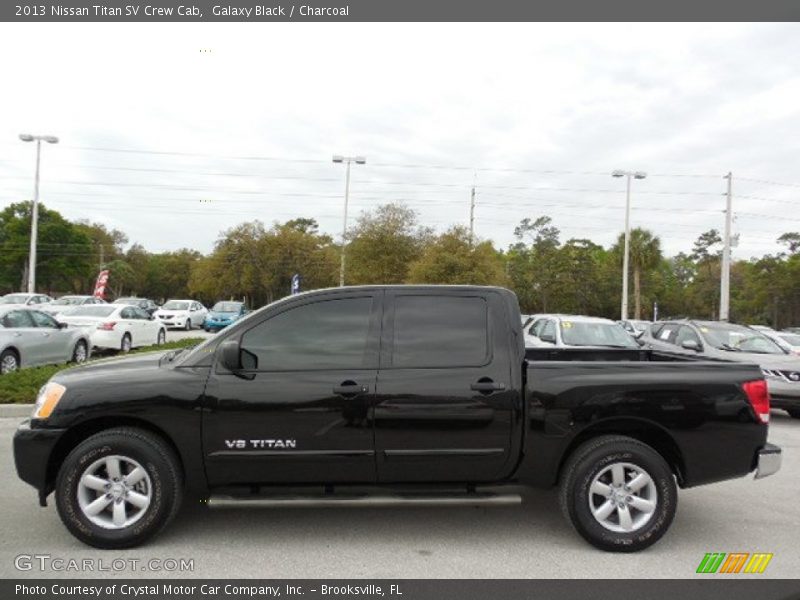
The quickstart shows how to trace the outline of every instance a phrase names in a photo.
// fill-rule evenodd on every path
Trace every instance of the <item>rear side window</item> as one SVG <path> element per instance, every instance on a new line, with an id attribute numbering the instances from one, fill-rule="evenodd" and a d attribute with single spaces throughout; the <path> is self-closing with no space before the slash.
<path id="1" fill-rule="evenodd" d="M 483 366 L 489 359 L 488 310 L 486 300 L 478 297 L 440 296 L 408 296 L 397 296 L 395 303 L 392 361 L 393 368 L 456 367 Z"/>
<path id="2" fill-rule="evenodd" d="M 3 326 L 7 328 L 26 328 L 35 327 L 28 311 L 12 311 L 3 316 L 2 321 Z"/>
<path id="3" fill-rule="evenodd" d="M 243 367 L 249 370 L 272 371 L 377 368 L 377 348 L 370 348 L 370 323 L 373 305 L 373 297 L 359 297 L 324 301 L 300 306 L 286 311 L 266 320 L 246 332 L 241 341 Z"/>

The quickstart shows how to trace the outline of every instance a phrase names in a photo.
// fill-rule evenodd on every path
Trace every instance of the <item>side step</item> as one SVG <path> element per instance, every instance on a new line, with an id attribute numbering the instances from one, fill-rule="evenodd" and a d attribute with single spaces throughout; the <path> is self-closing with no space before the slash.
<path id="1" fill-rule="evenodd" d="M 521 504 L 523 498 L 518 494 L 500 494 L 475 492 L 471 493 L 444 495 L 405 494 L 389 495 L 339 495 L 335 494 L 312 496 L 268 496 L 246 495 L 239 496 L 223 495 L 212 495 L 207 502 L 208 506 L 214 508 L 230 508 L 234 507 L 253 508 L 302 507 L 369 507 L 420 506 L 424 507 L 441 506 L 500 506 Z"/>

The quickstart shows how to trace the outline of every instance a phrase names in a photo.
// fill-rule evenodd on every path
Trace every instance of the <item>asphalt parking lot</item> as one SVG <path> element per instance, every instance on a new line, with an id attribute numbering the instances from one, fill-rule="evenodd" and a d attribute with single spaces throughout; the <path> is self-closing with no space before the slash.
<path id="1" fill-rule="evenodd" d="M 2 481 L 0 524 L 0 574 L 4 577 L 154 577 L 369 578 L 663 578 L 721 577 L 694 573 L 705 552 L 770 552 L 775 554 L 764 574 L 745 577 L 797 577 L 800 572 L 797 536 L 800 531 L 800 503 L 797 498 L 800 469 L 800 422 L 774 410 L 769 440 L 784 447 L 783 468 L 777 475 L 758 481 L 749 478 L 681 491 L 677 517 L 669 533 L 654 547 L 635 555 L 609 554 L 594 549 L 582 541 L 561 516 L 554 491 L 526 491 L 521 506 L 490 508 L 373 508 L 213 510 L 188 505 L 172 525 L 149 545 L 131 550 L 102 552 L 83 545 L 72 537 L 61 524 L 51 500 L 47 508 L 38 508 L 34 491 L 16 477 L 10 443 L 18 419 L 0 419 L 0 477 Z M 138 559 L 137 567 L 99 574 L 45 570 L 17 571 L 14 558 L 21 554 L 48 555 L 52 558 L 103 559 L 107 567 L 114 559 Z M 181 573 L 142 571 L 141 563 L 153 559 L 193 559 L 194 571 Z"/>

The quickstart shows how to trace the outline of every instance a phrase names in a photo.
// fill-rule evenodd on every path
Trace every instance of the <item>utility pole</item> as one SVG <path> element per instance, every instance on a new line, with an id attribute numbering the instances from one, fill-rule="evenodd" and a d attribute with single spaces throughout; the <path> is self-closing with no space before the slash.
<path id="1" fill-rule="evenodd" d="M 731 240 L 732 214 L 732 173 L 730 172 L 724 177 L 727 181 L 725 220 L 721 269 L 720 296 L 720 308 L 719 317 L 721 321 L 729 321 L 730 283 Z"/>
<path id="2" fill-rule="evenodd" d="M 611 175 L 616 178 L 626 177 L 626 199 L 625 220 L 624 243 L 623 268 L 622 279 L 621 310 L 621 320 L 628 320 L 628 288 L 629 264 L 630 242 L 630 215 L 631 193 L 631 179 L 645 179 L 647 175 L 643 172 L 639 171 L 634 172 L 630 171 L 614 170 Z"/>
<path id="3" fill-rule="evenodd" d="M 474 217 L 475 201 L 476 189 L 474 185 L 471 190 L 470 209 L 470 217 L 469 234 L 470 246 L 474 246 Z"/>
<path id="4" fill-rule="evenodd" d="M 339 284 L 342 288 L 345 283 L 346 244 L 348 211 L 350 178 L 350 167 L 352 162 L 362 165 L 366 163 L 366 159 L 361 156 L 347 157 L 339 155 L 334 155 L 332 159 L 334 163 L 346 163 L 346 176 L 345 189 L 344 210 L 341 253 L 340 264 L 340 279 Z"/>
<path id="5" fill-rule="evenodd" d="M 54 136 L 46 136 L 26 134 L 20 134 L 19 139 L 24 142 L 36 142 L 36 162 L 35 177 L 34 198 L 32 206 L 30 247 L 29 256 L 29 262 L 27 284 L 27 291 L 30 293 L 35 293 L 37 252 L 38 222 L 39 186 L 40 157 L 42 141 L 53 144 L 58 143 L 58 138 Z"/>
<path id="6" fill-rule="evenodd" d="M 104 265 L 104 248 L 103 243 L 99 244 L 99 265 L 100 269 L 102 269 Z"/>

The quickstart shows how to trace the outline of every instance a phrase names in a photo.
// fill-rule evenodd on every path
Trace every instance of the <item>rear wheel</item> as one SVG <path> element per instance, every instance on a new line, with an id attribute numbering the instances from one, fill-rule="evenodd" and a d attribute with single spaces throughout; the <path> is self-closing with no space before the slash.
<path id="1" fill-rule="evenodd" d="M 166 333 L 164 329 L 160 329 L 158 333 L 157 340 L 157 345 L 162 345 L 165 343 L 166 339 Z"/>
<path id="2" fill-rule="evenodd" d="M 131 337 L 129 333 L 125 333 L 121 341 L 120 351 L 123 353 L 129 353 L 132 348 L 132 341 Z"/>
<path id="3" fill-rule="evenodd" d="M 671 525 L 677 507 L 677 489 L 673 475 L 666 461 L 648 445 L 631 438 L 619 436 L 603 436 L 587 442 L 575 450 L 564 467 L 560 495 L 562 510 L 581 536 L 594 546 L 606 551 L 633 552 L 644 549 L 659 540 Z"/>
<path id="4" fill-rule="evenodd" d="M 134 428 L 115 428 L 98 433 L 85 440 L 70 453 L 59 470 L 55 491 L 57 509 L 60 517 L 67 528 L 76 538 L 92 546 L 110 549 L 131 547 L 140 544 L 163 529 L 178 511 L 182 497 L 182 480 L 178 461 L 173 452 L 162 439 L 146 431 Z"/>
<path id="5" fill-rule="evenodd" d="M 19 357 L 15 351 L 10 349 L 5 349 L 0 355 L 0 374 L 7 374 L 15 371 L 19 369 L 20 365 Z"/>
<path id="6" fill-rule="evenodd" d="M 800 409 L 786 409 L 786 410 L 791 417 L 795 419 L 800 419 Z"/>
<path id="7" fill-rule="evenodd" d="M 88 347 L 87 343 L 83 340 L 79 340 L 76 344 L 73 351 L 72 356 L 72 362 L 79 364 L 85 362 L 88 357 Z"/>

